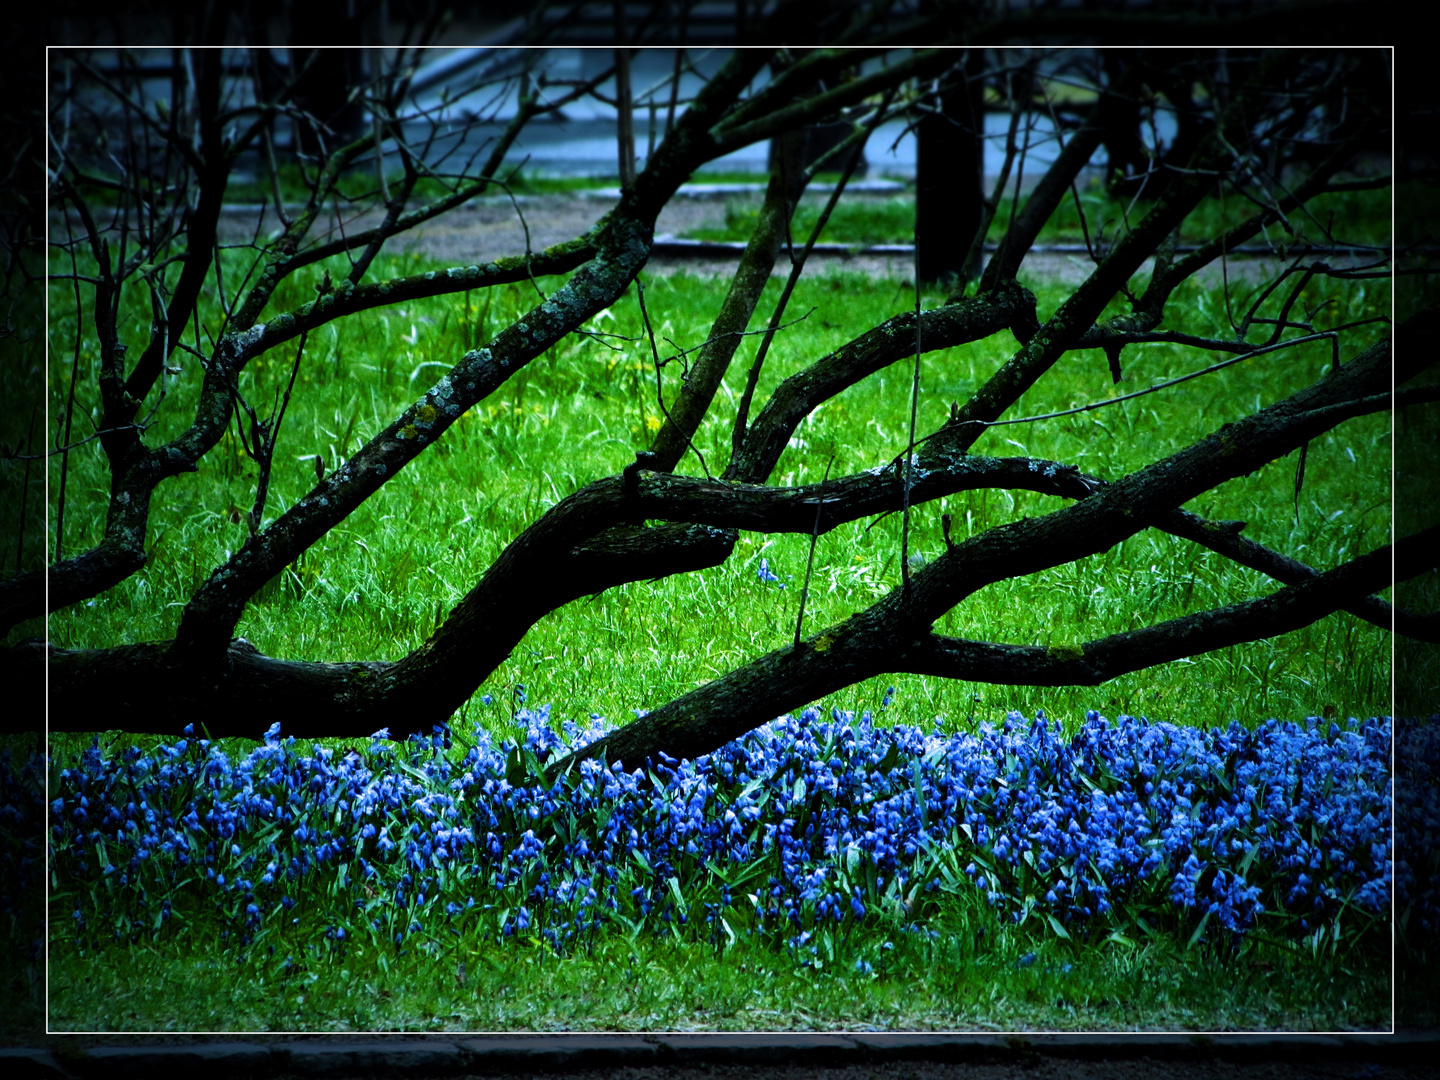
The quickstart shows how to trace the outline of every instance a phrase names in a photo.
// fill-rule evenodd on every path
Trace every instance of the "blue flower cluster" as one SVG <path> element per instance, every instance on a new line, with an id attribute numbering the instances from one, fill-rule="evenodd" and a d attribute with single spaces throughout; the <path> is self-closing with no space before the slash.
<path id="1" fill-rule="evenodd" d="M 703 936 L 719 944 L 748 932 L 801 950 L 815 935 L 868 922 L 914 926 L 955 898 L 978 898 L 1012 921 L 1041 920 L 1062 937 L 1153 928 L 1231 941 L 1265 921 L 1269 934 L 1316 934 L 1384 918 L 1391 883 L 1389 719 L 1334 725 L 1279 723 L 1205 731 L 1121 716 L 1113 723 L 1092 712 L 1067 740 L 1058 722 L 1013 714 L 972 734 L 873 726 L 869 713 L 784 716 L 693 762 L 666 757 L 630 772 L 589 759 L 550 780 L 544 766 L 611 729 L 601 718 L 553 732 L 547 707 L 517 711 L 523 734 L 498 746 L 481 730 L 463 755 L 450 750 L 449 732 L 399 745 L 378 734 L 361 750 L 300 752 L 272 726 L 263 745 L 236 763 L 202 738 L 108 759 L 93 745 L 77 766 L 59 772 L 49 812 L 55 902 L 81 941 L 130 940 L 203 916 L 217 918 L 230 941 L 259 945 L 279 927 L 307 926 L 331 941 L 393 942 L 450 931 L 533 938 L 565 952 L 609 927 Z"/>

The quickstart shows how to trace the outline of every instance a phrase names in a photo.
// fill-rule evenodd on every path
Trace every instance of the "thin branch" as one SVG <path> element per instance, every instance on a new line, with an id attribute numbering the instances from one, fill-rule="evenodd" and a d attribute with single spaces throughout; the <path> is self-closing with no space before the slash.
<path id="1" fill-rule="evenodd" d="M 1097 685 L 1126 673 L 1299 629 L 1390 583 L 1392 547 L 1387 545 L 1302 583 L 1287 586 L 1268 596 L 1204 611 L 1084 643 L 1043 646 L 1001 645 L 930 635 L 911 650 L 901 669 L 912 673 L 990 683 L 1039 686 Z M 1393 552 L 1400 563 L 1396 579 L 1413 577 L 1427 569 L 1422 551 L 1440 541 L 1440 528 L 1432 528 L 1394 544 Z"/>
<path id="2" fill-rule="evenodd" d="M 279 410 L 266 421 L 257 421 L 253 410 L 247 409 L 252 420 L 252 445 L 247 447 L 251 457 L 256 462 L 258 475 L 255 499 L 249 516 L 251 537 L 255 536 L 263 525 L 263 514 L 273 467 L 274 454 L 284 416 L 288 406 L 305 347 L 307 335 L 302 333 Z"/>
<path id="3" fill-rule="evenodd" d="M 1240 355 L 1193 372 L 1127 394 L 1061 411 L 1003 420 L 956 420 L 951 422 L 956 425 L 978 424 L 987 427 L 1035 422 L 1088 412 L 1143 396 L 1218 371 L 1255 356 L 1311 341 L 1337 338 L 1333 330 L 1286 340 L 1276 344 L 1247 348 L 1241 343 L 1220 342 L 1206 343 L 1204 347 L 1234 349 L 1238 347 L 1243 350 Z M 1171 340 L 1171 338 L 1157 335 L 1135 335 L 1143 340 Z M 1199 344 L 1204 339 L 1197 339 L 1191 343 Z"/>
<path id="4" fill-rule="evenodd" d="M 769 328 L 760 345 L 747 377 L 746 384 L 739 403 L 732 433 L 732 464 L 739 455 L 744 442 L 750 406 L 769 347 L 783 317 L 784 311 L 812 251 L 828 221 L 859 161 L 864 145 L 861 139 L 856 145 L 839 180 L 834 187 L 814 226 L 803 250 L 795 261 L 772 316 Z M 887 96 L 884 103 L 867 129 L 867 137 L 888 105 L 891 97 Z"/>
<path id="5" fill-rule="evenodd" d="M 815 499 L 815 517 L 811 532 L 806 571 L 798 607 L 793 648 L 800 649 L 804 615 L 813 568 L 814 557 L 820 531 L 820 526 L 825 503 L 824 499 Z M 822 487 L 828 480 L 829 473 L 836 456 L 831 454 L 821 481 Z"/>
<path id="6" fill-rule="evenodd" d="M 643 281 L 638 274 L 635 279 L 638 301 L 652 353 L 656 382 L 657 402 L 661 412 L 667 422 L 673 425 L 674 423 L 665 404 L 663 396 L 661 371 L 662 367 L 650 318 L 645 303 Z M 702 453 L 694 444 L 690 435 L 676 426 L 684 436 L 688 447 L 696 456 L 707 479 L 711 478 L 709 471 Z"/>

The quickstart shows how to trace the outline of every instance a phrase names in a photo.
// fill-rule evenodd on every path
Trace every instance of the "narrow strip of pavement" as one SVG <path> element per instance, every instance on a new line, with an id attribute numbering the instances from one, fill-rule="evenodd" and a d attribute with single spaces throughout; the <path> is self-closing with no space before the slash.
<path id="1" fill-rule="evenodd" d="M 1147 1061 L 1169 1065 L 1226 1063 L 1289 1066 L 1299 1075 L 1312 1066 L 1360 1065 L 1369 1068 L 1418 1069 L 1422 1076 L 1440 1068 L 1440 1030 L 1360 1035 L 1295 1035 L 1057 1034 L 1013 1035 L 852 1033 L 836 1034 L 651 1034 L 295 1036 L 272 1042 L 227 1041 L 76 1047 L 53 1043 L 49 1048 L 0 1048 L 0 1075 L 16 1080 L 34 1077 L 64 1080 L 146 1078 L 172 1070 L 203 1070 L 208 1080 L 236 1077 L 425 1077 L 602 1071 L 620 1068 L 765 1067 L 882 1065 L 903 1062 L 931 1062 L 973 1066 L 1032 1066 L 1039 1062 Z"/>

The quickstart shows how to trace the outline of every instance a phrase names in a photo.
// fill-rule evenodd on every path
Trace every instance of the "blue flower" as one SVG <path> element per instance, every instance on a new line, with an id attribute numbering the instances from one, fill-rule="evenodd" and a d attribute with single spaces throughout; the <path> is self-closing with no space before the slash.
<path id="1" fill-rule="evenodd" d="M 763 557 L 759 560 L 757 571 L 758 580 L 765 583 L 773 582 L 780 583 L 781 588 L 785 587 L 779 576 L 770 569 L 767 558 Z"/>
<path id="2" fill-rule="evenodd" d="M 587 762 L 551 787 L 508 785 L 506 756 L 517 744 L 494 745 L 482 730 L 459 763 L 446 756 L 443 737 L 302 756 L 272 728 L 266 743 L 237 762 L 205 743 L 197 756 L 169 747 L 104 756 L 96 745 L 60 775 L 50 818 L 55 871 L 83 895 L 91 882 L 119 875 L 135 905 L 117 912 L 140 923 L 147 891 L 189 878 L 217 882 L 216 901 L 238 938 L 259 932 L 282 887 L 333 928 L 356 907 L 387 937 L 406 924 L 416 933 L 426 904 L 453 918 L 467 889 L 499 898 L 478 911 L 479 934 L 535 933 L 559 952 L 604 923 L 600 908 L 653 929 L 701 923 L 714 932 L 727 908 L 740 905 L 770 943 L 812 948 L 816 931 L 890 908 L 887 895 L 970 888 L 1013 923 L 1037 895 L 1039 910 L 1082 932 L 1117 920 L 1116 911 L 1174 906 L 1191 928 L 1208 911 L 1210 932 L 1243 935 L 1274 914 L 1325 926 L 1347 905 L 1379 913 L 1390 900 L 1389 722 L 1374 721 L 1340 732 L 1293 724 L 1205 731 L 1122 716 L 1112 723 L 1092 712 L 1067 740 L 1056 720 L 1011 714 L 1000 724 L 949 734 L 901 725 L 877 729 L 870 714 L 809 709 L 765 724 L 741 739 L 690 761 L 661 754 L 651 772 Z M 596 715 L 586 727 L 563 720 L 560 735 L 544 707 L 516 709 L 521 745 L 545 762 L 593 741 L 612 727 Z M 1415 908 L 1411 925 L 1440 925 L 1428 855 L 1411 853 L 1393 863 L 1398 901 Z M 8 758 L 0 753 L 0 827 L 44 816 L 43 796 L 28 810 L 12 801 Z M 773 860 L 769 879 L 733 895 L 723 881 L 757 859 Z M 707 896 L 684 913 L 672 895 L 672 877 L 683 897 Z M 943 883 L 930 859 L 954 859 Z"/>

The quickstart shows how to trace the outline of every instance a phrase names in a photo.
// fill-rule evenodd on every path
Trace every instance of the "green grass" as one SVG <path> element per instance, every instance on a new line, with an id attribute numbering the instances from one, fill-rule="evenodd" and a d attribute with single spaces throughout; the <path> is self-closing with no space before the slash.
<path id="1" fill-rule="evenodd" d="M 1190 949 L 1162 934 L 1142 942 L 1066 943 L 1035 929 L 1004 926 L 979 907 L 960 918 L 926 920 L 933 940 L 913 931 L 869 929 L 835 944 L 835 963 L 814 969 L 743 937 L 722 952 L 701 941 L 616 934 L 600 937 L 590 950 L 559 958 L 536 941 L 495 942 L 461 934 L 419 949 L 415 937 L 402 952 L 361 946 L 339 950 L 287 945 L 278 937 L 274 955 L 234 953 L 204 933 L 85 952 L 68 940 L 53 941 L 49 953 L 49 1025 L 54 1031 L 681 1030 L 989 1029 L 994 1030 L 1351 1030 L 1389 1027 L 1390 999 L 1388 949 L 1374 938 L 1347 957 L 1309 956 L 1253 942 L 1235 955 L 1203 946 Z M 17 961 L 14 985 L 24 984 Z"/>
<path id="2" fill-rule="evenodd" d="M 1297 238 L 1306 237 L 1318 247 L 1327 244 L 1323 230 L 1329 229 L 1341 242 L 1389 244 L 1390 194 L 1389 190 L 1332 193 L 1312 200 L 1305 209 L 1288 215 L 1296 236 L 1290 236 L 1282 225 L 1274 225 L 1247 243 L 1264 244 L 1266 237 L 1293 250 L 1301 246 Z M 1038 236 L 1037 243 L 1083 243 L 1087 231 L 1092 242 L 1112 242 L 1128 223 L 1139 222 L 1151 203 L 1112 196 L 1095 180 L 1079 193 L 1079 210 L 1074 196 L 1067 196 Z M 914 235 L 915 199 L 913 193 L 880 198 L 871 196 L 841 198 L 819 239 L 824 242 L 858 245 L 911 243 Z M 1249 217 L 1257 209 L 1253 203 L 1233 194 L 1227 199 L 1207 198 L 1186 221 L 1180 237 L 1183 243 L 1200 243 Z M 758 220 L 759 199 L 738 197 L 727 200 L 724 226 L 697 227 L 686 234 L 694 238 L 716 241 L 746 241 Z M 796 214 L 792 233 L 799 244 L 812 232 L 826 197 L 813 194 L 806 197 Z M 1015 206 L 1010 197 L 1006 197 L 986 237 L 992 244 L 1002 240 Z M 1081 226 L 1080 209 L 1085 213 L 1085 229 Z"/>
<path id="3" fill-rule="evenodd" d="M 508 542 L 561 497 L 631 462 L 659 424 L 647 344 L 631 340 L 612 352 L 592 339 L 575 338 L 540 358 L 463 418 L 434 447 L 313 548 L 249 606 L 239 630 L 265 653 L 305 659 L 394 659 L 420 644 Z M 652 708 L 791 638 L 809 539 L 745 534 L 728 564 L 683 578 L 631 583 L 542 619 L 480 693 L 526 684 L 531 702 L 554 701 L 557 719 Z M 900 675 L 896 720 L 952 725 L 1017 709 L 1077 720 L 1087 707 L 1207 725 L 1319 714 L 1374 715 L 1388 708 L 1388 647 L 1382 632 L 1342 613 L 1293 634 L 1128 675 L 1093 690 L 993 687 Z M 506 287 L 490 300 L 460 296 L 371 313 L 313 334 L 278 452 L 269 519 L 309 490 L 317 452 L 332 469 L 477 339 L 530 304 L 527 288 Z M 940 624 L 941 631 L 982 639 L 1048 644 L 1087 639 L 1268 591 L 1267 579 L 1164 535 L 1145 532 L 1101 556 L 983 590 Z M 154 503 L 147 568 L 103 595 L 51 617 L 51 637 L 64 648 L 171 637 L 186 597 L 245 535 L 233 512 L 250 506 L 254 470 L 232 434 L 189 476 L 166 482 Z M 974 452 L 1050 457 L 1114 479 L 1314 380 L 1328 359 L 1322 342 L 1246 362 L 1230 371 L 1087 415 L 990 430 Z M 1389 517 L 1387 417 L 1350 422 L 1312 445 L 1296 521 L 1293 456 L 1195 500 L 1192 510 L 1249 522 L 1247 535 L 1322 567 L 1385 541 Z M 775 483 L 794 484 L 846 473 L 892 460 L 905 445 L 908 360 L 846 391 L 802 423 L 775 472 Z M 913 307 L 913 294 L 903 283 L 835 275 L 802 283 L 790 310 L 809 318 L 777 339 L 759 386 L 762 398 L 782 377 L 888 315 Z M 805 625 L 814 631 L 843 619 L 899 582 L 899 519 L 839 528 L 819 540 Z M 916 508 L 912 520 L 912 549 L 930 557 L 943 549 L 939 515 L 950 511 L 958 537 L 1061 505 L 1037 494 L 977 491 Z M 925 358 L 919 431 L 932 431 L 1014 348 L 1006 335 Z M 716 281 L 676 275 L 652 279 L 647 290 L 658 332 L 686 347 L 700 342 L 720 291 Z M 1108 397 L 1114 392 L 1099 351 L 1063 359 L 1011 412 L 1028 416 Z M 106 478 L 98 447 L 92 442 L 72 455 L 64 550 L 73 553 L 99 540 Z M 1209 361 L 1171 345 L 1127 349 L 1122 391 L 1194 370 Z M 756 339 L 749 339 L 696 443 L 715 472 L 727 458 L 730 416 Z M 1217 295 L 1189 285 L 1172 301 L 1173 326 L 1217 333 L 1225 317 Z M 1385 290 L 1360 282 L 1312 285 L 1312 295 L 1337 295 L 1348 319 L 1385 309 Z M 288 347 L 251 365 L 241 382 L 252 400 L 269 401 L 294 356 Z M 591 326 L 635 337 L 642 331 L 632 292 Z M 890 683 L 882 677 L 840 693 L 826 706 L 872 707 Z M 173 392 L 159 410 L 156 435 L 175 435 L 190 418 Z M 790 587 L 764 586 L 755 575 L 762 554 Z M 311 284 L 304 275 L 277 298 L 280 308 L 299 302 Z M 1034 282 L 1044 316 L 1063 299 L 1063 291 Z M 51 367 L 52 394 L 64 393 L 68 364 Z M 57 339 L 73 329 L 55 296 Z M 82 377 L 82 411 L 99 409 Z M 199 373 L 187 362 L 181 385 L 192 388 Z M 52 459 L 51 492 L 58 490 L 58 460 Z M 717 626 L 714 610 L 738 613 Z M 681 470 L 699 473 L 693 455 Z"/>
<path id="4" fill-rule="evenodd" d="M 51 1024 L 79 1028 L 270 1028 L 845 1027 L 1365 1027 L 1387 1022 L 1390 978 L 1379 944 L 1349 957 L 1302 957 L 1254 944 L 1238 961 L 1166 939 L 1072 947 L 990 924 L 981 911 L 952 913 L 937 943 L 901 933 L 842 945 L 844 961 L 816 973 L 754 945 L 720 955 L 697 942 L 602 939 L 591 954 L 558 959 L 539 950 L 458 940 L 386 961 L 357 950 L 340 957 L 295 956 L 299 968 L 281 973 L 282 956 L 238 964 L 203 935 L 82 956 L 66 945 L 51 952 Z M 302 660 L 395 659 L 421 643 L 509 541 L 564 495 L 631 462 L 659 426 L 654 377 L 633 290 L 590 326 L 638 340 L 569 339 L 518 374 L 255 598 L 238 630 L 266 653 Z M 728 564 L 682 578 L 626 585 L 547 616 L 476 692 L 501 695 L 524 683 L 531 703 L 554 702 L 553 720 L 652 708 L 792 638 L 808 539 L 745 534 Z M 868 680 L 820 704 L 871 709 L 896 684 L 890 720 L 955 729 L 1017 709 L 1078 722 L 1088 708 L 1203 726 L 1330 713 L 1365 716 L 1389 711 L 1389 642 L 1384 632 L 1342 613 L 1298 632 L 1136 673 L 1092 689 L 989 686 L 906 675 Z M 528 284 L 371 312 L 313 334 L 280 442 L 268 519 L 308 491 L 317 452 L 332 469 L 460 356 L 537 300 Z M 936 627 L 965 637 L 1044 645 L 1080 641 L 1271 591 L 1274 583 L 1165 535 L 1142 533 L 1102 556 L 984 589 Z M 50 636 L 61 647 L 100 647 L 173 635 L 184 601 L 245 534 L 232 517 L 250 506 L 254 470 L 231 435 L 189 476 L 166 482 L 153 504 L 147 568 L 110 591 L 51 617 Z M 1322 341 L 1092 414 L 989 431 L 974 452 L 1048 456 L 1113 480 L 1315 380 L 1329 360 Z M 1198 513 L 1250 521 L 1246 535 L 1324 568 L 1388 540 L 1389 420 L 1384 415 L 1352 421 L 1312 444 L 1297 520 L 1293 456 L 1195 500 Z M 772 479 L 792 485 L 889 462 L 904 449 L 911 364 L 906 360 L 843 393 L 800 426 Z M 907 283 L 839 274 L 802 281 L 789 313 L 809 317 L 777 338 L 760 384 L 760 401 L 781 379 L 884 318 L 914 307 Z M 899 583 L 900 519 L 844 526 L 819 539 L 805 624 L 810 631 L 841 620 Z M 1015 349 L 1008 334 L 925 358 L 919 432 L 931 431 Z M 939 515 L 950 511 L 958 538 L 1062 504 L 1037 494 L 990 492 L 956 496 L 914 510 L 911 549 L 932 557 L 943 549 Z M 657 333 L 687 348 L 703 341 L 724 282 L 681 274 L 647 279 L 647 302 Z M 1070 355 L 1028 392 L 1010 415 L 1033 415 L 1113 395 L 1102 353 Z M 94 442 L 71 455 L 65 550 L 72 554 L 99 540 L 108 477 Z M 757 340 L 748 338 L 696 442 L 714 473 L 727 459 L 729 421 Z M 1366 282 L 1313 282 L 1305 302 L 1334 298 L 1316 328 L 1389 310 L 1384 286 Z M 1122 392 L 1200 368 L 1210 361 L 1175 346 L 1128 348 Z M 1174 296 L 1166 325 L 1203 333 L 1225 332 L 1224 298 L 1190 283 Z M 53 409 L 63 402 L 74 317 L 60 288 L 51 294 Z M 187 359 L 149 441 L 182 431 L 200 372 Z M 250 400 L 266 403 L 289 371 L 293 345 L 250 365 L 241 383 Z M 91 357 L 82 353 L 79 430 L 97 413 Z M 318 265 L 281 289 L 274 311 L 312 297 Z M 1067 293 L 1032 280 L 1044 319 Z M 789 584 L 785 590 L 756 580 L 761 555 Z M 135 295 L 127 332 L 139 341 L 147 302 Z M 383 262 L 381 275 L 425 268 L 415 257 Z M 53 747 L 61 760 L 84 743 L 65 738 Z M 876 978 L 846 969 L 870 955 Z M 1347 356 L 1381 332 L 1358 330 Z M 9 641 L 42 631 L 34 622 L 11 633 Z"/>
<path id="5" fill-rule="evenodd" d="M 821 242 L 851 244 L 910 243 L 914 235 L 914 196 L 898 195 L 884 198 L 843 199 L 837 204 L 820 237 Z M 745 241 L 753 231 L 759 219 L 759 203 L 753 199 L 729 198 L 725 205 L 725 225 L 693 228 L 685 235 L 697 239 L 720 241 Z M 824 203 L 824 198 L 811 195 L 800 204 L 792 223 L 792 235 L 797 246 L 809 238 Z"/>
<path id="6" fill-rule="evenodd" d="M 722 953 L 705 943 L 614 934 L 600 939 L 591 951 L 562 958 L 524 941 L 502 945 L 460 936 L 432 951 L 352 949 L 330 952 L 277 949 L 272 957 L 238 958 L 210 943 L 183 939 L 87 954 L 66 945 L 51 949 L 51 1024 L 55 1030 L 527 1030 L 679 1030 L 992 1029 L 1019 1030 L 1167 1029 L 1216 1030 L 1283 1028 L 1326 1030 L 1388 1027 L 1389 967 L 1380 950 L 1343 961 L 1309 959 L 1257 945 L 1236 956 L 1179 948 L 1163 937 L 1142 943 L 1077 946 L 1004 925 L 978 905 L 961 919 L 933 922 L 934 939 L 911 932 L 873 932 L 839 944 L 838 963 L 817 969 L 797 967 L 788 957 L 744 939 Z M 857 970 L 855 957 L 868 958 L 870 971 Z"/>

